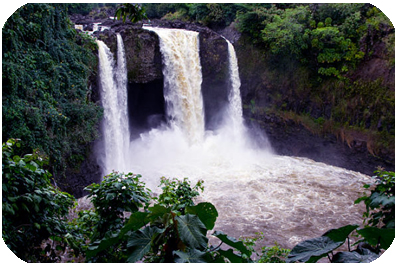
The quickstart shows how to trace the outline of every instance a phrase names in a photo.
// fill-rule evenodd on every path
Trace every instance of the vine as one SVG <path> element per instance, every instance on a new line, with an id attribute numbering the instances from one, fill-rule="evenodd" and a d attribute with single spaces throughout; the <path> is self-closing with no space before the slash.
<path id="1" fill-rule="evenodd" d="M 101 108 L 90 99 L 91 90 L 89 86 L 89 76 L 95 74 L 96 57 L 94 53 L 96 47 L 93 40 L 82 36 L 76 32 L 68 18 L 65 5 L 59 4 L 26 4 L 17 10 L 7 21 L 2 29 L 3 39 L 3 77 L 3 106 L 2 119 L 3 141 L 9 138 L 21 138 L 25 143 L 26 151 L 35 148 L 39 148 L 41 153 L 48 155 L 52 167 L 51 171 L 57 178 L 58 183 L 62 183 L 60 177 L 64 175 L 67 167 L 73 168 L 78 166 L 82 159 L 86 157 L 90 144 L 98 135 L 97 126 L 102 113 Z"/>

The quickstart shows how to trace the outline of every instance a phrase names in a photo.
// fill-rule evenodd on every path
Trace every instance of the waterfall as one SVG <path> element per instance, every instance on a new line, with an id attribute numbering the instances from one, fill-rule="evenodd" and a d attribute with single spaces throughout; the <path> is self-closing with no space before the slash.
<path id="1" fill-rule="evenodd" d="M 143 28 L 153 31 L 159 36 L 160 42 L 160 50 L 162 54 L 163 62 L 164 88 L 164 97 L 166 104 L 166 114 L 171 127 L 175 127 L 180 129 L 184 132 L 191 143 L 199 143 L 203 141 L 205 128 L 204 121 L 204 117 L 203 100 L 201 92 L 202 75 L 199 54 L 199 45 L 198 32 L 176 29 L 172 29 L 145 27 Z"/>
<path id="2" fill-rule="evenodd" d="M 289 248 L 302 240 L 320 235 L 329 229 L 363 221 L 361 215 L 363 208 L 353 203 L 360 195 L 364 183 L 368 182 L 369 177 L 358 173 L 301 158 L 274 155 L 269 149 L 256 146 L 258 135 L 253 142 L 250 134 L 245 134 L 247 130 L 244 126 L 237 59 L 233 46 L 228 41 L 229 57 L 230 83 L 227 108 L 222 114 L 224 123 L 215 130 L 205 132 L 203 101 L 201 93 L 202 76 L 199 55 L 198 33 L 179 29 L 144 28 L 157 32 L 160 40 L 160 48 L 163 58 L 164 94 L 168 124 L 157 127 L 141 134 L 139 138 L 129 141 L 127 108 L 125 55 L 121 36 L 118 35 L 117 64 L 108 47 L 99 40 L 99 66 L 102 104 L 104 108 L 104 116 L 102 128 L 104 141 L 105 155 L 103 165 L 105 175 L 112 170 L 141 174 L 146 185 L 155 193 L 161 193 L 158 180 L 162 176 L 169 178 L 182 178 L 187 177 L 194 183 L 199 180 L 204 180 L 205 190 L 200 196 L 200 200 L 213 203 L 219 212 L 216 227 L 234 237 L 249 236 L 261 231 L 269 237 L 266 245 L 272 245 L 275 241 Z"/>
<path id="3" fill-rule="evenodd" d="M 117 89 L 118 103 L 120 110 L 120 122 L 122 137 L 124 156 L 126 156 L 129 149 L 129 135 L 130 137 L 129 128 L 128 108 L 127 95 L 127 69 L 125 51 L 123 41 L 121 35 L 117 33 L 117 66 L 116 73 Z"/>
<path id="4" fill-rule="evenodd" d="M 129 135 L 128 120 L 127 103 L 126 80 L 126 68 L 124 50 L 121 36 L 117 36 L 118 49 L 116 70 L 113 55 L 108 47 L 101 41 L 97 39 L 99 62 L 100 86 L 101 102 L 104 109 L 103 128 L 104 149 L 103 168 L 103 174 L 109 174 L 113 169 L 120 171 L 124 170 L 126 165 L 126 158 L 129 147 Z"/>
<path id="5" fill-rule="evenodd" d="M 233 46 L 228 40 L 224 38 L 228 44 L 229 66 L 230 86 L 228 98 L 229 102 L 227 117 L 230 121 L 232 129 L 232 131 L 236 137 L 243 137 L 242 135 L 244 131 L 244 124 L 242 108 L 242 104 L 240 92 L 240 86 L 241 84 L 238 69 L 238 63 L 236 54 Z"/>

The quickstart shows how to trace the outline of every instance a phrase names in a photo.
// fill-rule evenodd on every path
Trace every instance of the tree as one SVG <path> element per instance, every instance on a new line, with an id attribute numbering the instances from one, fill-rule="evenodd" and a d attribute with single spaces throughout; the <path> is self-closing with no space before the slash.
<path id="1" fill-rule="evenodd" d="M 124 22 L 128 19 L 133 23 L 143 19 L 147 18 L 144 8 L 139 4 L 135 4 L 125 3 L 118 7 L 116 11 L 115 16 L 118 19 L 122 18 L 123 22 Z"/>

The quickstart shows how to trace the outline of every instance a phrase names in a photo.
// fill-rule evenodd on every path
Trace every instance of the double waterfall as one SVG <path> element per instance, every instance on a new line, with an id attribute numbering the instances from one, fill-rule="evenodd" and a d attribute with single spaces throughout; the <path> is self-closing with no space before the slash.
<path id="1" fill-rule="evenodd" d="M 121 37 L 118 33 L 117 38 L 117 65 L 115 66 L 113 55 L 108 47 L 103 42 L 98 40 L 99 67 L 101 95 L 101 99 L 104 110 L 103 128 L 105 153 L 105 157 L 102 163 L 105 173 L 110 173 L 112 169 L 125 169 L 129 147 L 129 135 L 127 97 L 127 73 L 123 42 Z"/>
<path id="2" fill-rule="evenodd" d="M 117 61 L 102 41 L 98 41 L 99 51 L 101 96 L 104 113 L 102 128 L 103 140 L 103 150 L 97 153 L 105 176 L 113 170 L 141 174 L 144 182 L 154 192 L 162 192 L 158 187 L 160 177 L 175 178 L 188 177 L 192 184 L 199 180 L 204 180 L 205 191 L 200 195 L 200 199 L 215 204 L 219 214 L 215 228 L 237 238 L 244 236 L 253 236 L 257 232 L 263 232 L 266 237 L 266 245 L 273 246 L 276 240 L 282 247 L 291 248 L 302 240 L 319 236 L 329 229 L 362 222 L 363 206 L 355 205 L 353 201 L 361 195 L 363 184 L 369 180 L 368 176 L 359 173 L 313 161 L 309 159 L 274 155 L 271 151 L 257 146 L 244 125 L 237 60 L 232 44 L 228 42 L 229 60 L 228 105 L 219 111 L 222 118 L 218 127 L 212 130 L 205 130 L 205 115 L 201 90 L 202 77 L 199 53 L 199 41 L 197 32 L 175 29 L 144 28 L 154 32 L 159 36 L 162 57 L 164 82 L 163 90 L 166 122 L 141 134 L 138 138 L 130 139 L 127 99 L 127 83 L 126 62 L 122 39 L 118 34 Z"/>

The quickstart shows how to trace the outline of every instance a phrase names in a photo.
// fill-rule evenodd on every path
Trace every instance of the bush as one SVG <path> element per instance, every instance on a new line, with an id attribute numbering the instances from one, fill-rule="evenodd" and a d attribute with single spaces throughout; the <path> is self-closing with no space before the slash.
<path id="1" fill-rule="evenodd" d="M 102 238 L 104 232 L 120 229 L 124 223 L 126 218 L 123 213 L 128 212 L 132 213 L 138 211 L 144 204 L 149 202 L 150 196 L 150 190 L 147 190 L 144 183 L 140 181 L 141 176 L 130 173 L 126 174 L 114 172 L 104 177 L 103 181 L 99 184 L 92 184 L 84 189 L 89 192 L 88 196 L 91 200 L 95 208 L 95 212 L 99 217 L 99 221 L 94 231 L 98 233 L 92 239 Z"/>
<path id="2" fill-rule="evenodd" d="M 81 246 L 81 252 L 87 252 L 89 262 L 116 262 L 125 261 L 125 256 L 121 251 L 126 248 L 126 242 L 122 240 L 108 243 L 107 241 L 112 238 L 115 234 L 117 235 L 128 220 L 128 214 L 137 212 L 141 208 L 147 205 L 150 199 L 150 190 L 146 189 L 144 183 L 140 181 L 141 176 L 130 173 L 126 174 L 122 173 L 114 172 L 104 177 L 103 181 L 99 184 L 92 184 L 85 188 L 89 193 L 88 197 L 94 205 L 94 210 L 84 211 L 79 213 L 79 218 L 74 221 L 77 228 L 82 228 L 82 230 L 76 232 L 78 237 L 82 238 L 86 237 L 90 244 L 89 246 L 85 245 Z M 107 249 L 99 250 L 94 247 L 100 247 L 105 243 L 110 244 Z M 90 256 L 93 249 L 96 257 Z M 87 230 L 91 232 L 88 234 L 83 232 Z"/>
<path id="3" fill-rule="evenodd" d="M 2 145 L 2 176 L 2 232 L 3 238 L 9 249 L 15 253 L 19 258 L 27 262 L 51 262 L 59 260 L 56 251 L 65 249 L 65 243 L 60 245 L 51 245 L 49 239 L 54 240 L 62 240 L 66 238 L 67 230 L 67 222 L 66 218 L 70 207 L 74 205 L 74 198 L 70 195 L 60 191 L 52 185 L 50 181 L 51 175 L 48 171 L 44 170 L 43 166 L 46 162 L 45 158 L 40 157 L 37 149 L 33 153 L 22 156 L 17 155 L 15 149 L 20 147 L 20 140 L 15 139 L 11 139 Z"/>

